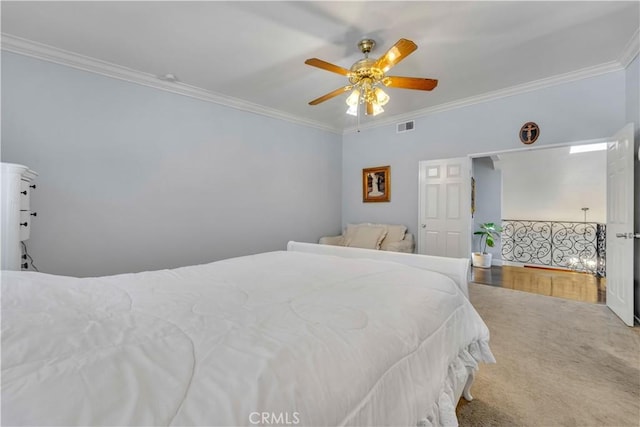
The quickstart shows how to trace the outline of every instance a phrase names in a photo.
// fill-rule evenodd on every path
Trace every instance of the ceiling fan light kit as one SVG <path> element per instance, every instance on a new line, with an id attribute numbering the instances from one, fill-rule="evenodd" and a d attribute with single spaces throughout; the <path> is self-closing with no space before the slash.
<path id="1" fill-rule="evenodd" d="M 436 87 L 438 81 L 434 79 L 394 76 L 386 76 L 387 71 L 418 48 L 413 41 L 401 39 L 377 60 L 369 58 L 369 54 L 376 44 L 373 39 L 363 39 L 358 43 L 358 47 L 365 56 L 352 65 L 350 70 L 316 58 L 311 58 L 305 61 L 305 64 L 313 66 L 345 76 L 349 79 L 350 84 L 333 91 L 309 102 L 310 105 L 316 105 L 343 93 L 352 91 L 346 100 L 348 107 L 346 113 L 357 117 L 360 104 L 366 105 L 365 114 L 374 116 L 385 111 L 382 107 L 388 103 L 390 98 L 381 87 L 387 87 L 430 91 Z"/>

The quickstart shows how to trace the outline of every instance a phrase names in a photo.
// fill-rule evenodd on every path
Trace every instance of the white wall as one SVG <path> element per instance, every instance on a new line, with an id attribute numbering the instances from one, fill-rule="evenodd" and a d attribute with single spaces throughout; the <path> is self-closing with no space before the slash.
<path id="1" fill-rule="evenodd" d="M 502 218 L 514 220 L 557 221 L 567 221 L 580 222 L 584 220 L 584 213 L 581 209 L 587 206 L 587 222 L 606 223 L 606 151 L 569 154 L 569 147 L 562 147 L 500 154 L 496 165 L 502 172 Z"/>
<path id="2" fill-rule="evenodd" d="M 476 185 L 476 209 L 473 218 L 473 231 L 480 230 L 480 224 L 490 222 L 500 225 L 502 217 L 502 171 L 495 169 L 492 159 L 489 157 L 481 157 L 472 159 L 472 176 L 474 177 Z M 501 241 L 497 239 L 493 248 L 487 247 L 487 252 L 492 253 L 492 261 L 495 265 L 502 258 L 501 251 Z M 473 236 L 472 247 L 472 251 L 476 251 L 480 250 L 478 236 Z"/>
<path id="3" fill-rule="evenodd" d="M 40 271 L 57 274 L 85 276 L 166 268 L 207 262 L 229 257 L 285 248 L 287 240 L 316 241 L 321 236 L 339 232 L 341 217 L 341 136 L 286 122 L 14 54 L 2 52 L 2 161 L 24 164 L 40 174 L 31 204 L 38 213 L 27 245 Z"/>
<path id="4" fill-rule="evenodd" d="M 463 156 L 468 154 L 504 151 L 524 147 L 518 136 L 519 129 L 525 122 L 534 121 L 541 127 L 540 136 L 534 146 L 548 145 L 610 136 L 625 125 L 625 71 L 618 71 L 594 77 L 453 110 L 428 115 L 415 119 L 415 131 L 397 134 L 394 124 L 345 135 L 343 146 L 343 163 L 342 224 L 365 221 L 400 223 L 408 226 L 409 231 L 417 235 L 418 213 L 418 161 Z M 392 187 L 390 203 L 363 204 L 361 198 L 361 168 L 390 164 Z"/>

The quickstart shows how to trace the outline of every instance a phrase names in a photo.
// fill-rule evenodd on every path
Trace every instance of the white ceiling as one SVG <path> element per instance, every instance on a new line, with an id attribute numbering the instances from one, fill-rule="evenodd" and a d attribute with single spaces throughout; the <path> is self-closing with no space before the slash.
<path id="1" fill-rule="evenodd" d="M 3 48 L 8 50 L 9 40 L 32 41 L 141 72 L 153 78 L 171 73 L 179 78 L 178 88 L 182 85 L 193 91 L 202 90 L 237 107 L 263 111 L 339 131 L 354 127 L 356 118 L 346 115 L 345 94 L 317 106 L 308 106 L 309 101 L 346 84 L 346 77 L 305 65 L 305 59 L 315 57 L 348 68 L 362 56 L 356 45 L 362 37 L 374 38 L 378 44 L 370 56 L 379 57 L 400 38 L 408 38 L 418 44 L 418 50 L 394 67 L 389 74 L 439 79 L 439 86 L 431 92 L 396 89 L 386 90 L 391 97 L 383 115 L 363 119 L 364 125 L 408 116 L 490 93 L 503 93 L 531 86 L 531 82 L 550 81 L 568 75 L 584 76 L 622 66 L 623 57 L 636 53 L 640 13 L 639 1 L 570 2 L 478 1 L 349 2 L 333 1 L 185 2 L 151 1 L 21 2 L 1 1 Z"/>

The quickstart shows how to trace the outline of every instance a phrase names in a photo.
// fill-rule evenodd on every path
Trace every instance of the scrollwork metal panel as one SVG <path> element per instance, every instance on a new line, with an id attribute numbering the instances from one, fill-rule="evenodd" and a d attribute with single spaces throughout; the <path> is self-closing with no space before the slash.
<path id="1" fill-rule="evenodd" d="M 502 256 L 503 260 L 528 264 L 562 267 L 596 274 L 601 276 L 605 276 L 605 257 L 606 225 L 596 223 L 547 221 L 515 220 L 503 220 L 502 247 Z"/>
<path id="2" fill-rule="evenodd" d="M 597 271 L 597 275 L 601 277 L 606 277 L 606 224 L 597 224 L 597 256 L 598 262 Z"/>
<path id="3" fill-rule="evenodd" d="M 502 255 L 504 260 L 545 265 L 550 265 L 552 249 L 551 244 L 551 227 L 550 223 L 527 221 L 512 220 L 508 221 L 503 220 L 502 224 L 503 228 L 502 237 Z"/>

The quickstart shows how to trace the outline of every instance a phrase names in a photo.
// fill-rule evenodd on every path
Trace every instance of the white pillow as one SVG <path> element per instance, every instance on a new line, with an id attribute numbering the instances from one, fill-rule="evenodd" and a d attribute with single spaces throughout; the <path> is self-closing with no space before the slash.
<path id="1" fill-rule="evenodd" d="M 348 228 L 347 234 L 348 236 L 345 240 L 345 246 L 352 247 L 370 249 L 380 249 L 380 245 L 387 233 L 386 227 L 382 226 L 356 226 L 350 234 Z"/>
<path id="2" fill-rule="evenodd" d="M 388 250 L 388 246 L 393 243 L 399 242 L 403 240 L 405 236 L 407 228 L 403 225 L 388 225 L 378 224 L 381 226 L 385 226 L 387 230 L 386 236 L 381 243 L 381 250 Z"/>
<path id="3" fill-rule="evenodd" d="M 362 225 L 368 225 L 366 224 L 347 224 L 344 234 L 344 245 L 346 246 L 348 241 L 349 241 L 353 238 L 358 227 Z"/>

